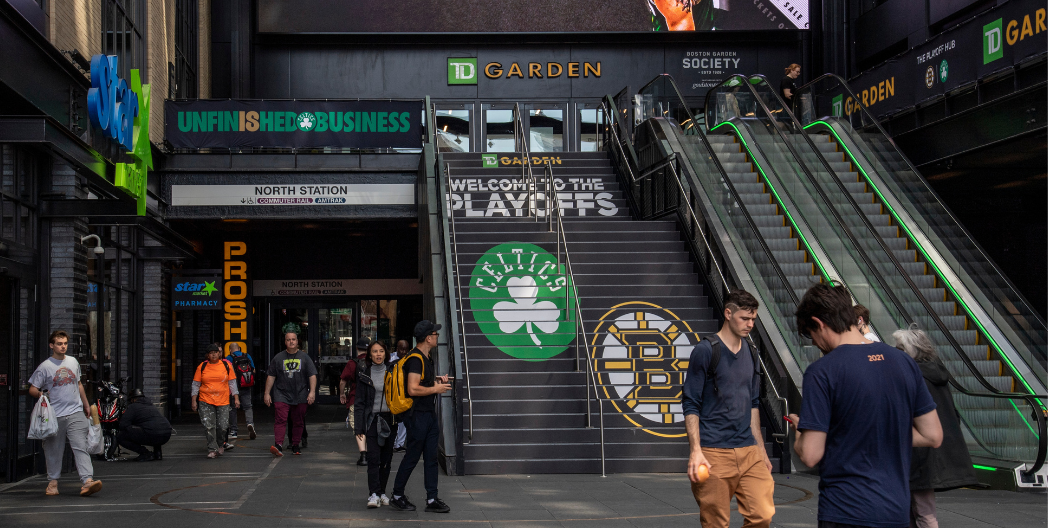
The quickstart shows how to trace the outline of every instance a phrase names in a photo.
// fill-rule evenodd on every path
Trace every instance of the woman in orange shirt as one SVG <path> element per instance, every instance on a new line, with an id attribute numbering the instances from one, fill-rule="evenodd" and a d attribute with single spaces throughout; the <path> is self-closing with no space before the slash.
<path id="1" fill-rule="evenodd" d="M 221 347 L 216 344 L 208 346 L 207 359 L 195 371 L 192 387 L 191 404 L 194 411 L 199 410 L 200 419 L 205 428 L 208 450 L 207 458 L 215 458 L 234 446 L 223 441 L 223 445 L 219 446 L 219 438 L 223 436 L 228 427 L 230 394 L 234 396 L 235 407 L 240 408 L 239 393 L 236 383 L 236 374 L 228 362 L 223 360 Z"/>

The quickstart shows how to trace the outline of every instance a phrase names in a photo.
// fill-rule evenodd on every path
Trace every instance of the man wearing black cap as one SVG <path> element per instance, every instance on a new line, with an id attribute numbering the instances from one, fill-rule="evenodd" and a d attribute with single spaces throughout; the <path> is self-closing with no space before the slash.
<path id="1" fill-rule="evenodd" d="M 170 424 L 147 397 L 145 397 L 141 389 L 135 389 L 130 396 L 130 403 L 119 421 L 117 438 L 119 445 L 140 454 L 134 461 L 138 462 L 162 459 L 161 446 L 170 439 L 172 429 Z M 145 446 L 153 446 L 152 454 Z"/>
<path id="2" fill-rule="evenodd" d="M 435 376 L 435 364 L 431 352 L 437 349 L 438 333 L 442 326 L 423 319 L 414 327 L 414 334 L 417 344 L 407 355 L 404 366 L 407 395 L 413 399 L 412 407 L 402 415 L 407 428 L 407 447 L 395 479 L 390 507 L 403 511 L 413 511 L 417 508 L 404 495 L 407 482 L 420 457 L 424 457 L 424 482 L 427 493 L 426 512 L 448 513 L 451 508 L 438 497 L 438 448 L 439 422 L 435 410 L 435 396 L 451 389 L 447 375 Z"/>

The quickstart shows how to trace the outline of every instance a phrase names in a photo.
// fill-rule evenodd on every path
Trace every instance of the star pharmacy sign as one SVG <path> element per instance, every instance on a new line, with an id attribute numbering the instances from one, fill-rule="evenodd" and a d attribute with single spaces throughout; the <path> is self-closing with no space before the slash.
<path id="1" fill-rule="evenodd" d="M 499 350 L 517 359 L 538 361 L 551 358 L 565 351 L 576 338 L 575 323 L 575 291 L 564 265 L 558 262 L 556 257 L 537 245 L 519 242 L 496 245 L 482 255 L 475 266 L 470 277 L 469 302 L 475 320 L 486 338 Z"/>
<path id="2" fill-rule="evenodd" d="M 593 335 L 591 353 L 598 384 L 616 409 L 631 423 L 652 435 L 671 438 L 686 436 L 680 425 L 685 420 L 681 403 L 682 389 L 691 353 L 698 340 L 689 325 L 670 311 L 648 302 L 627 302 L 615 306 L 602 317 Z"/>

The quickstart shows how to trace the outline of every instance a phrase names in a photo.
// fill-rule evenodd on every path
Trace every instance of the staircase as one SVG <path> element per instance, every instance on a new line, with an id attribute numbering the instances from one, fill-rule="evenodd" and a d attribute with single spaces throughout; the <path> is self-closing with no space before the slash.
<path id="1" fill-rule="evenodd" d="M 699 337 L 717 331 L 717 316 L 694 269 L 687 248 L 673 221 L 634 221 L 605 153 L 554 153 L 553 172 L 581 314 L 576 313 L 562 254 L 558 259 L 556 234 L 547 230 L 545 194 L 540 192 L 536 204 L 538 218 L 528 216 L 527 193 L 513 155 L 502 155 L 497 167 L 484 168 L 480 153 L 444 153 L 443 158 L 451 177 L 451 201 L 458 266 L 454 284 L 464 312 L 464 326 L 473 418 L 472 439 L 469 428 L 469 402 L 463 404 L 465 474 L 538 473 L 597 473 L 601 471 L 600 404 L 587 387 L 587 341 L 599 395 L 603 401 L 606 472 L 684 472 L 689 451 L 679 397 L 689 356 Z M 576 336 L 576 321 L 581 319 L 587 340 Z M 534 165 L 535 176 L 542 175 L 542 167 Z"/>

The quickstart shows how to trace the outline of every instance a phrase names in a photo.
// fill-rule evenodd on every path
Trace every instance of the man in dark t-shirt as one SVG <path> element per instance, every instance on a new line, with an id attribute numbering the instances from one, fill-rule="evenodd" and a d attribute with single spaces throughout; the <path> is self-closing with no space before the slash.
<path id="1" fill-rule="evenodd" d="M 804 379 L 801 415 L 789 415 L 796 427 L 795 449 L 804 465 L 813 466 L 821 462 L 818 514 L 819 528 L 903 528 L 909 526 L 910 495 L 909 482 L 912 447 L 938 447 L 942 440 L 942 429 L 932 400 L 916 362 L 901 350 L 866 339 L 859 331 L 850 295 L 844 287 L 819 284 L 808 290 L 797 310 L 798 331 L 826 354 L 807 368 Z"/>
<path id="2" fill-rule="evenodd" d="M 403 413 L 407 431 L 407 448 L 394 480 L 393 495 L 390 506 L 399 511 L 415 511 L 415 507 L 404 494 L 407 482 L 420 457 L 424 457 L 424 482 L 427 493 L 426 512 L 446 513 L 451 510 L 438 496 L 438 438 L 440 430 L 439 419 L 435 411 L 435 397 L 451 389 L 447 376 L 436 376 L 433 354 L 437 349 L 438 335 L 441 326 L 424 319 L 415 326 L 414 333 L 417 344 L 402 361 L 406 361 L 404 365 L 406 392 L 413 400 L 412 407 Z"/>
<path id="3" fill-rule="evenodd" d="M 753 295 L 743 290 L 734 290 L 725 297 L 724 322 L 719 332 L 700 341 L 691 354 L 682 394 L 682 404 L 690 448 L 688 471 L 694 497 L 700 508 L 700 522 L 704 528 L 728 528 L 731 514 L 731 500 L 734 495 L 747 526 L 768 527 L 774 514 L 774 482 L 770 472 L 771 467 L 761 434 L 759 413 L 760 373 L 747 339 L 757 317 L 758 302 Z M 706 466 L 709 478 L 700 477 L 700 466 Z M 714 364 L 713 353 L 719 354 Z"/>
<path id="4" fill-rule="evenodd" d="M 798 64 L 791 64 L 785 68 L 785 76 L 780 82 L 780 96 L 787 107 L 792 109 L 793 98 L 797 90 L 795 80 L 799 77 L 801 69 Z"/>

